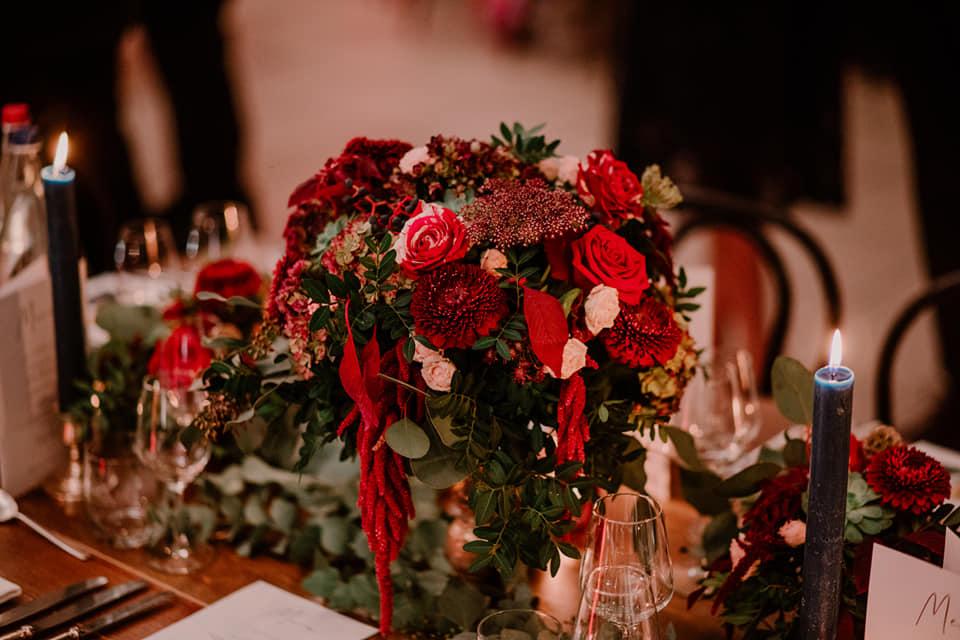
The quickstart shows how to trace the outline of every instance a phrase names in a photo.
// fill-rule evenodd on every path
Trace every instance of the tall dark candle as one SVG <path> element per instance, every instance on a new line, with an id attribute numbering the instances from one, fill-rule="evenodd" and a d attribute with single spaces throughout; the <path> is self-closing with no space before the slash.
<path id="1" fill-rule="evenodd" d="M 65 165 L 60 167 L 50 166 L 44 167 L 41 172 L 44 189 L 48 226 L 48 256 L 52 288 L 55 325 L 59 407 L 62 412 L 80 395 L 74 386 L 74 381 L 83 376 L 85 369 L 85 341 L 80 280 L 78 263 L 80 258 L 76 217 L 76 207 L 74 186 L 75 172 Z"/>
<path id="2" fill-rule="evenodd" d="M 835 639 L 840 598 L 846 501 L 848 475 L 854 375 L 850 369 L 839 365 L 839 333 L 835 336 L 830 365 L 820 369 L 815 373 L 813 430 L 811 448 L 809 493 L 803 573 L 803 640 L 831 640 Z"/>

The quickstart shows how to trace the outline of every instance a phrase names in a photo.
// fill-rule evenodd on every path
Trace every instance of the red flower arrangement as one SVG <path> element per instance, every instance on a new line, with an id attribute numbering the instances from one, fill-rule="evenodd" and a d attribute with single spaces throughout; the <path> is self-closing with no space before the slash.
<path id="1" fill-rule="evenodd" d="M 866 469 L 865 476 L 870 487 L 879 494 L 884 503 L 899 511 L 911 512 L 917 516 L 929 511 L 943 503 L 950 495 L 950 475 L 941 463 L 915 448 L 900 445 L 888 448 L 873 457 Z"/>
<path id="2" fill-rule="evenodd" d="M 195 294 L 203 291 L 215 293 L 225 298 L 230 298 L 236 296 L 250 298 L 258 298 L 263 283 L 263 279 L 259 272 L 248 263 L 232 259 L 226 258 L 207 264 L 197 274 L 194 290 Z"/>
<path id="3" fill-rule="evenodd" d="M 670 256 L 670 235 L 636 175 L 609 152 L 591 154 L 580 167 L 579 186 L 569 184 L 571 159 L 564 159 L 566 179 L 544 177 L 557 145 L 536 132 L 504 125 L 490 142 L 438 136 L 416 149 L 401 142 L 356 139 L 290 196 L 293 210 L 285 231 L 286 251 L 275 271 L 268 301 L 265 333 L 276 333 L 287 339 L 279 346 L 299 380 L 275 383 L 263 372 L 261 392 L 309 408 L 302 464 L 320 443 L 339 438 L 360 460 L 361 525 L 376 559 L 381 632 L 390 631 L 392 616 L 390 564 L 402 547 L 411 513 L 408 474 L 438 489 L 469 476 L 472 505 L 477 512 L 476 539 L 464 549 L 476 555 L 475 569 L 492 566 L 506 576 L 518 562 L 557 570 L 561 553 L 573 553 L 564 540 L 595 488 L 616 489 L 636 442 L 630 433 L 667 420 L 697 366 L 696 352 L 677 307 L 691 296 L 678 287 Z M 251 368 L 241 353 L 207 379 L 217 389 L 250 389 Z M 656 170 L 643 175 L 664 205 L 679 202 L 677 189 Z M 612 397 L 608 378 L 613 362 L 634 369 L 623 397 Z M 246 390 L 229 399 L 234 410 L 248 410 L 259 398 Z M 243 384 L 228 385 L 224 371 L 242 371 Z M 542 516 L 534 527 L 528 519 L 533 509 Z M 653 259 L 650 238 L 656 237 L 658 258 Z M 557 243 L 572 245 L 571 252 L 557 251 Z"/>

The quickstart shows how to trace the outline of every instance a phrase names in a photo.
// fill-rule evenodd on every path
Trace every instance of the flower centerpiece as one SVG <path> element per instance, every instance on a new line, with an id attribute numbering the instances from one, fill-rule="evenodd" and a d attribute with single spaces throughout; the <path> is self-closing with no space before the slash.
<path id="1" fill-rule="evenodd" d="M 582 160 L 554 155 L 560 141 L 548 141 L 539 131 L 503 125 L 490 141 L 435 136 L 421 148 L 395 140 L 355 139 L 291 194 L 284 253 L 275 270 L 263 324 L 248 345 L 211 364 L 205 379 L 215 402 L 196 424 L 207 431 L 251 421 L 274 423 L 292 414 L 302 431 L 301 468 L 326 443 L 342 440 L 344 455 L 358 457 L 360 468 L 358 505 L 367 542 L 376 559 L 381 631 L 391 628 L 393 587 L 390 566 L 403 545 L 413 513 L 410 475 L 439 490 L 466 479 L 477 526 L 465 550 L 474 555 L 473 571 L 491 567 L 508 577 L 518 564 L 557 571 L 561 555 L 579 555 L 567 538 L 598 489 L 615 490 L 627 479 L 642 476 L 643 451 L 634 434 L 668 421 L 698 363 L 685 315 L 696 308 L 682 271 L 673 267 L 670 233 L 658 210 L 677 205 L 681 194 L 654 164 L 638 176 L 609 151 L 595 151 Z"/>
<path id="2" fill-rule="evenodd" d="M 703 534 L 709 570 L 699 590 L 690 595 L 690 604 L 703 597 L 713 599 L 713 610 L 731 631 L 738 628 L 746 639 L 784 639 L 794 637 L 799 628 L 809 475 L 809 429 L 803 437 L 791 437 L 788 431 L 783 447 L 762 449 L 759 462 L 724 480 L 714 477 L 699 485 L 710 486 L 721 501 L 702 501 L 697 506 L 714 517 Z M 945 528 L 960 527 L 960 513 L 944 501 L 951 496 L 950 475 L 941 463 L 916 448 L 905 444 L 895 428 L 877 425 L 864 440 L 851 435 L 844 543 L 844 561 L 838 639 L 863 638 L 873 544 L 881 544 L 940 565 L 943 557 Z M 774 368 L 774 392 L 789 393 L 812 388 L 812 374 L 796 361 L 780 358 Z M 802 422 L 797 407 L 812 400 L 776 398 L 785 414 Z M 778 384 L 778 377 L 793 376 L 793 384 Z"/>

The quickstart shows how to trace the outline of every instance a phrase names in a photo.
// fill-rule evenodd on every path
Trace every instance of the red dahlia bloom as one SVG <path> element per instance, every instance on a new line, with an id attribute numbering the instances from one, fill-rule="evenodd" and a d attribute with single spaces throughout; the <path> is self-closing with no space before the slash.
<path id="1" fill-rule="evenodd" d="M 259 294 L 262 284 L 262 278 L 258 271 L 248 263 L 228 258 L 209 263 L 197 275 L 194 294 L 204 291 L 212 292 L 227 298 L 235 296 L 254 298 Z"/>
<path id="2" fill-rule="evenodd" d="M 498 285 L 497 279 L 479 267 L 471 264 L 454 263 L 445 265 L 421 277 L 418 281 L 414 291 L 410 307 L 417 333 L 425 337 L 437 348 L 468 348 L 479 338 L 487 335 L 496 329 L 509 312 L 505 293 Z"/>
<path id="3" fill-rule="evenodd" d="M 651 297 L 646 297 L 637 305 L 623 305 L 613 326 L 600 334 L 610 356 L 615 360 L 631 367 L 646 367 L 667 363 L 675 354 L 684 334 L 674 320 L 671 309 L 662 303 Z"/>
<path id="4" fill-rule="evenodd" d="M 920 515 L 943 503 L 951 495 L 950 475 L 941 463 L 916 448 L 900 445 L 887 448 L 874 456 L 867 467 L 865 474 L 866 479 L 871 488 L 880 495 L 882 501 L 899 511 L 910 512 Z"/>

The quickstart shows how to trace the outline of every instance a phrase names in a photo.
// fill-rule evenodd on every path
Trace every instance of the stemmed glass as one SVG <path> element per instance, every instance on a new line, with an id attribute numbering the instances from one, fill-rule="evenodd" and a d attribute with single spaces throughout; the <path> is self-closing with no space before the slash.
<path id="1" fill-rule="evenodd" d="M 232 201 L 211 201 L 202 203 L 195 208 L 185 248 L 185 254 L 191 269 L 197 269 L 203 263 L 235 255 L 241 249 L 252 240 L 249 210 L 243 203 Z"/>
<path id="2" fill-rule="evenodd" d="M 661 639 L 657 599 L 654 592 L 657 587 L 650 575 L 634 565 L 602 565 L 590 572 L 584 582 L 579 609 L 572 636 L 573 640 L 657 640 Z"/>
<path id="3" fill-rule="evenodd" d="M 612 566 L 632 567 L 645 576 L 651 587 L 656 610 L 662 610 L 669 602 L 674 592 L 673 575 L 663 511 L 658 502 L 649 496 L 629 493 L 615 493 L 599 498 L 594 504 L 588 541 L 581 561 L 580 574 L 581 589 L 587 589 L 590 574 L 598 568 Z"/>
<path id="4" fill-rule="evenodd" d="M 188 440 L 182 436 L 206 402 L 206 394 L 202 389 L 171 385 L 166 381 L 177 380 L 177 375 L 145 379 L 137 410 L 137 427 L 134 445 L 136 456 L 163 482 L 172 498 L 169 512 L 173 530 L 169 539 L 165 536 L 155 550 L 159 555 L 149 562 L 155 569 L 174 574 L 188 574 L 204 566 L 212 559 L 213 548 L 205 544 L 192 545 L 188 533 L 182 525 L 180 515 L 183 508 L 185 490 L 204 468 L 211 456 L 211 446 L 205 437 Z"/>
<path id="5" fill-rule="evenodd" d="M 162 303 L 179 280 L 180 263 L 172 232 L 166 221 L 158 218 L 145 218 L 125 223 L 121 228 L 114 251 L 114 263 L 120 275 L 118 299 L 124 303 L 141 305 Z"/>
<path id="6" fill-rule="evenodd" d="M 562 626 L 557 619 L 545 613 L 530 609 L 512 609 L 492 613 L 481 620 L 477 627 L 477 640 L 559 640 L 562 636 Z"/>

